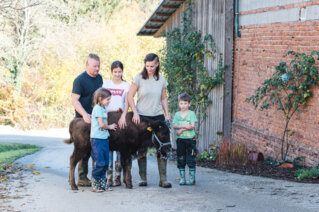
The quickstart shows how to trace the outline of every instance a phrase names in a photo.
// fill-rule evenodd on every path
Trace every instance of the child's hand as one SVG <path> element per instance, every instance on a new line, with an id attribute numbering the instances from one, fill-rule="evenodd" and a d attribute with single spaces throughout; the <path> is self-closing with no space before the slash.
<path id="1" fill-rule="evenodd" d="M 179 136 L 183 133 L 182 132 L 186 131 L 184 129 L 180 129 L 177 131 L 177 135 Z"/>
<path id="2" fill-rule="evenodd" d="M 193 129 L 191 124 L 187 124 L 189 125 L 186 125 L 185 129 L 188 130 L 192 130 Z"/>
<path id="3" fill-rule="evenodd" d="M 118 125 L 114 123 L 110 125 L 108 125 L 108 129 L 111 130 L 116 130 L 117 126 Z"/>

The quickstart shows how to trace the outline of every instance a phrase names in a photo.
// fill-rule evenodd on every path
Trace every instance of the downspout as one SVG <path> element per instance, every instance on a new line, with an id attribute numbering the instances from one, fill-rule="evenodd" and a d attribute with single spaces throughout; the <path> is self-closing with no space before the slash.
<path id="1" fill-rule="evenodd" d="M 239 32 L 239 0 L 235 0 L 235 27 L 236 35 L 237 37 L 241 37 L 241 34 Z"/>

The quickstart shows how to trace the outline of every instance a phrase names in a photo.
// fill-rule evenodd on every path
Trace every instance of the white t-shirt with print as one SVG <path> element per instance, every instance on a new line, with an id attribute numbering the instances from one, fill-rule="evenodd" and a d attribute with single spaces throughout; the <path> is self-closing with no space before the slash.
<path id="1" fill-rule="evenodd" d="M 107 108 L 108 112 L 109 111 L 119 110 L 117 109 L 120 108 L 124 109 L 125 105 L 125 96 L 129 90 L 130 88 L 130 84 L 127 82 L 123 81 L 119 84 L 115 84 L 112 80 L 107 80 L 109 81 L 104 82 L 102 87 L 108 89 L 112 94 L 111 102 L 110 103 Z"/>

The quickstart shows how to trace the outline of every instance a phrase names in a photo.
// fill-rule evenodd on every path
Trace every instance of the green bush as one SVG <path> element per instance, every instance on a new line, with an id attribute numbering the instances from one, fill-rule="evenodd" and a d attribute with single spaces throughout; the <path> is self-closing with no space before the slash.
<path id="1" fill-rule="evenodd" d="M 298 178 L 299 179 L 305 179 L 318 178 L 319 176 L 319 168 L 317 167 L 312 167 L 314 168 L 304 169 L 300 169 L 296 170 L 294 176 Z"/>

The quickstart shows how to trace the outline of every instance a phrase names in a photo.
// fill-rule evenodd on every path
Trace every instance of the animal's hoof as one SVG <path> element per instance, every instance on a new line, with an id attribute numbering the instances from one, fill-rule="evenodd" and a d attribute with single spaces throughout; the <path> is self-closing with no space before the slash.
<path id="1" fill-rule="evenodd" d="M 74 190 L 78 190 L 78 187 L 75 185 L 71 185 L 71 189 Z"/>
<path id="2" fill-rule="evenodd" d="M 167 182 L 160 182 L 159 185 L 160 187 L 167 188 L 171 188 L 172 187 L 171 183 L 170 183 L 166 181 Z"/>
<path id="3" fill-rule="evenodd" d="M 139 186 L 147 186 L 147 182 L 143 181 L 141 181 L 140 183 L 139 181 Z"/>
<path id="4" fill-rule="evenodd" d="M 133 188 L 133 186 L 128 184 L 126 184 L 126 188 L 131 189 Z"/>
<path id="5" fill-rule="evenodd" d="M 80 179 L 78 182 L 78 186 L 89 187 L 91 186 L 91 181 L 87 179 Z"/>

